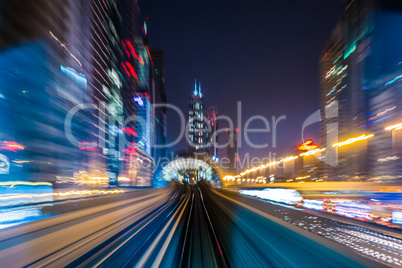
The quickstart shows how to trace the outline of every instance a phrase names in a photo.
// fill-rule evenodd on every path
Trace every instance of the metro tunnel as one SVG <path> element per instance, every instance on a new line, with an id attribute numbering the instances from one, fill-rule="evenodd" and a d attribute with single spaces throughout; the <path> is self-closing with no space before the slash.
<path id="1" fill-rule="evenodd" d="M 216 163 L 209 158 L 199 159 L 191 157 L 180 157 L 168 163 L 163 169 L 162 174 L 164 180 L 167 181 L 176 180 L 180 182 L 187 182 L 190 184 L 195 184 L 200 181 L 203 180 L 210 182 L 213 186 L 217 188 L 221 188 L 221 180 L 224 176 L 224 172 L 222 168 Z"/>

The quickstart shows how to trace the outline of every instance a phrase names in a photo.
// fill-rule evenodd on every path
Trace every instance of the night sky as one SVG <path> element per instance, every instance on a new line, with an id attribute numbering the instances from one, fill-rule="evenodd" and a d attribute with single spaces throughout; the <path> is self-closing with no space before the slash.
<path id="1" fill-rule="evenodd" d="M 177 106 L 187 115 L 187 102 L 193 90 L 195 78 L 201 80 L 206 106 L 218 106 L 220 114 L 228 115 L 236 122 L 236 113 L 237 101 L 241 101 L 243 110 L 242 117 L 243 125 L 248 118 L 254 115 L 261 115 L 271 120 L 272 116 L 286 115 L 287 119 L 278 123 L 277 136 L 277 148 L 272 148 L 272 133 L 250 134 L 250 140 L 257 144 L 268 143 L 270 147 L 263 149 L 252 149 L 243 142 L 240 155 L 249 152 L 251 157 L 262 157 L 271 152 L 280 156 L 290 153 L 296 145 L 302 142 L 301 129 L 304 120 L 319 108 L 319 57 L 339 18 L 342 7 L 342 0 L 252 0 L 248 1 L 228 0 L 144 0 L 140 3 L 143 13 L 147 11 L 149 40 L 150 47 L 163 49 L 165 55 L 166 77 L 166 87 L 168 102 Z M 168 133 L 170 141 L 179 135 L 178 117 L 173 113 L 168 113 Z M 306 138 L 312 138 L 318 141 L 318 124 L 308 129 Z M 186 142 L 182 142 L 173 149 L 186 149 Z M 258 127 L 263 125 L 257 121 L 250 127 Z"/>

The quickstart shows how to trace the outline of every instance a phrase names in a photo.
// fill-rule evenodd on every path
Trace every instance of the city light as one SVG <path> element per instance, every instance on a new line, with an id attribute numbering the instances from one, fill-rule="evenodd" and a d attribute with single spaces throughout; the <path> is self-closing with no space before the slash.
<path id="1" fill-rule="evenodd" d="M 296 177 L 295 180 L 299 180 L 306 179 L 312 177 L 309 175 L 304 176 Z"/>
<path id="2" fill-rule="evenodd" d="M 138 105 L 142 107 L 143 105 L 144 107 L 144 103 L 141 97 L 140 96 L 136 96 L 135 95 L 134 100 Z"/>
<path id="3" fill-rule="evenodd" d="M 4 150 L 16 152 L 20 150 L 24 150 L 25 148 L 25 147 L 18 143 L 10 141 L 0 141 L 0 150 Z"/>
<path id="4" fill-rule="evenodd" d="M 274 166 L 281 163 L 286 163 L 293 160 L 297 159 L 300 156 L 289 156 L 284 158 L 279 161 L 273 161 L 266 164 L 263 164 L 257 167 L 252 168 L 244 171 L 245 172 L 240 173 L 240 176 L 243 176 L 252 172 L 256 172 L 255 171 L 264 169 L 268 167 Z"/>
<path id="5" fill-rule="evenodd" d="M 17 186 L 52 186 L 52 183 L 48 182 L 37 182 L 19 181 L 3 181 L 5 182 L 0 182 L 0 186 L 8 186 L 12 187 Z"/>
<path id="6" fill-rule="evenodd" d="M 378 114 L 368 120 L 372 120 L 379 116 L 383 115 L 388 112 L 393 110 L 397 107 L 395 106 L 392 107 L 387 109 L 383 111 L 378 113 Z"/>
<path id="7" fill-rule="evenodd" d="M 124 177 L 118 177 L 118 181 L 121 182 L 130 182 L 131 181 L 130 178 Z"/>
<path id="8" fill-rule="evenodd" d="M 333 144 L 333 147 L 339 147 L 351 144 L 359 141 L 366 140 L 370 138 L 374 137 L 374 134 L 370 134 L 366 135 L 362 135 L 358 137 L 352 138 L 345 141 Z"/>
<path id="9" fill-rule="evenodd" d="M 64 43 L 59 40 L 50 30 L 49 32 L 53 39 L 55 39 L 60 45 L 60 46 L 64 48 L 77 63 L 82 67 L 82 65 L 80 61 L 78 60 L 76 56 L 74 56 Z"/>
<path id="10" fill-rule="evenodd" d="M 0 267 L 87 267 L 336 267 L 402 267 L 402 39 L 399 35 L 402 24 L 402 0 L 365 0 L 320 1 L 320 5 L 300 4 L 301 0 L 279 1 L 242 1 L 241 5 L 228 1 L 203 1 L 204 9 L 197 1 L 158 1 L 110 0 L 28 1 L 4 0 L 0 6 L 1 27 L 0 70 L 0 207 Z M 318 25 L 312 32 L 304 30 Z"/>
<path id="11" fill-rule="evenodd" d="M 401 157 L 395 156 L 391 156 L 393 157 L 388 157 L 379 159 L 376 161 L 381 162 L 385 162 L 399 159 Z"/>
<path id="12" fill-rule="evenodd" d="M 395 77 L 394 79 L 386 83 L 385 86 L 387 86 L 394 83 L 395 82 L 402 78 L 402 75 Z"/>
<path id="13" fill-rule="evenodd" d="M 61 197 L 74 196 L 80 196 L 95 195 L 99 195 L 99 194 L 103 195 L 116 194 L 123 193 L 126 191 L 122 190 L 84 190 L 80 191 L 69 191 L 57 193 L 54 195 L 57 195 Z"/>
<path id="14" fill-rule="evenodd" d="M 239 177 L 241 176 L 236 176 L 228 175 L 222 178 L 224 179 L 222 180 L 226 181 L 227 179 L 227 181 L 231 180 L 235 181 L 234 180 Z"/>
<path id="15" fill-rule="evenodd" d="M 395 130 L 401 130 L 402 128 L 402 123 L 397 123 L 399 124 L 395 124 L 387 127 L 384 129 L 388 131 Z"/>
<path id="16" fill-rule="evenodd" d="M 320 148 L 322 149 L 317 149 L 313 150 L 303 153 L 300 154 L 300 156 L 306 156 L 313 155 L 317 153 L 322 152 L 326 150 L 326 148 Z"/>
<path id="17" fill-rule="evenodd" d="M 317 149 L 320 146 L 316 144 L 312 144 L 315 142 L 312 140 L 308 140 L 304 142 L 296 147 L 296 150 L 303 151 L 309 151 Z"/>
<path id="18" fill-rule="evenodd" d="M 292 205 L 294 205 L 298 203 L 299 202 L 303 201 L 303 198 L 298 191 L 291 189 L 265 188 L 267 189 L 259 190 L 240 190 L 239 193 L 244 195 L 253 196 L 263 199 L 276 202 L 281 203 Z"/>

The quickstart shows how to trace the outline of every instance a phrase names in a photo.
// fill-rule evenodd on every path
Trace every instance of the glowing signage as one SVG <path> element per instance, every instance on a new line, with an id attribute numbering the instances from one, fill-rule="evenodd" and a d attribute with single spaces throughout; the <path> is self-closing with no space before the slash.
<path id="1" fill-rule="evenodd" d="M 296 150 L 301 151 L 309 151 L 317 149 L 320 146 L 316 144 L 315 145 L 313 140 L 308 140 L 304 142 L 296 147 Z"/>
<path id="2" fill-rule="evenodd" d="M 134 99 L 135 103 L 136 101 L 138 105 L 142 107 L 144 106 L 144 103 L 141 97 L 139 96 L 135 96 Z"/>

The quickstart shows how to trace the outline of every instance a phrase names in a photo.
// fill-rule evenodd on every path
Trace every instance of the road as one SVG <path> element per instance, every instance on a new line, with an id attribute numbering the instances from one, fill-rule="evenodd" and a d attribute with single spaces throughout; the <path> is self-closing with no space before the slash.
<path id="1" fill-rule="evenodd" d="M 167 187 L 160 189 L 151 189 L 113 196 L 74 201 L 60 204 L 52 208 L 56 212 L 63 212 L 55 216 L 9 228 L 0 231 L 0 262 L 2 267 L 203 267 L 380 267 L 388 262 L 363 254 L 357 254 L 357 250 L 333 237 L 341 237 L 342 230 L 336 232 L 330 237 L 310 230 L 311 222 L 315 222 L 315 230 L 319 230 L 319 220 L 310 218 L 304 223 L 309 231 L 297 224 L 292 212 L 301 217 L 309 215 L 302 211 L 263 202 L 227 191 L 211 189 L 206 182 L 195 185 L 172 183 Z M 354 233 L 344 232 L 343 240 Z M 293 219 L 284 221 L 284 215 Z"/>

